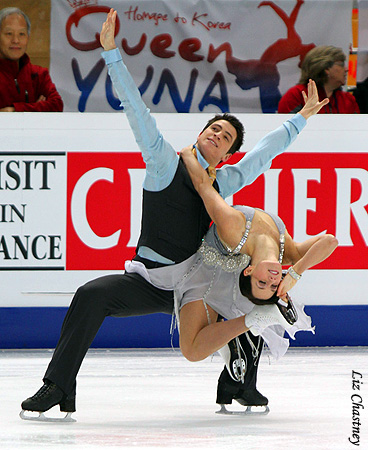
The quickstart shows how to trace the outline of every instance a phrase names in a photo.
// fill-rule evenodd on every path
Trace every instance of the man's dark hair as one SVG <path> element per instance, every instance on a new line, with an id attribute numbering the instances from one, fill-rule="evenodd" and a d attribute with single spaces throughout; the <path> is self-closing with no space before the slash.
<path id="1" fill-rule="evenodd" d="M 228 122 L 235 128 L 237 135 L 232 146 L 228 152 L 228 153 L 233 154 L 239 150 L 243 143 L 245 133 L 243 124 L 239 120 L 239 119 L 232 115 L 227 113 L 222 114 L 218 114 L 208 121 L 206 125 L 203 129 L 202 132 L 215 122 L 220 120 L 224 120 Z"/>
<path id="2" fill-rule="evenodd" d="M 266 299 L 260 299 L 254 296 L 252 292 L 251 285 L 251 277 L 249 276 L 245 276 L 243 272 L 242 272 L 239 277 L 239 287 L 241 292 L 243 296 L 247 297 L 251 302 L 257 305 L 263 305 L 274 304 L 278 302 L 279 298 L 277 295 L 276 291 L 271 298 L 264 300 Z"/>

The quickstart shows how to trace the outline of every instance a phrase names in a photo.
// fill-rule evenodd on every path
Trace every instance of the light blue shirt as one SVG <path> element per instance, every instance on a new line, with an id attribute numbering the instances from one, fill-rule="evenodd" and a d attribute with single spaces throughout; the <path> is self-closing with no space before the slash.
<path id="1" fill-rule="evenodd" d="M 179 156 L 171 144 L 166 141 L 157 127 L 155 119 L 151 116 L 150 111 L 142 100 L 141 95 L 123 61 L 119 50 L 116 49 L 101 53 L 105 60 L 114 88 L 123 107 L 146 165 L 146 174 L 143 184 L 143 188 L 149 191 L 160 191 L 169 186 L 175 175 L 179 161 Z M 270 168 L 274 157 L 282 153 L 296 138 L 306 124 L 306 120 L 300 114 L 296 114 L 279 127 L 262 138 L 251 151 L 247 152 L 238 163 L 224 166 L 217 170 L 217 180 L 220 194 L 224 199 L 237 192 L 245 186 L 250 184 L 260 175 Z M 161 256 L 151 250 L 142 247 L 138 250 L 140 256 L 162 262 L 168 263 L 168 259 L 163 260 Z M 204 168 L 208 168 L 208 163 L 198 151 L 198 160 Z"/>

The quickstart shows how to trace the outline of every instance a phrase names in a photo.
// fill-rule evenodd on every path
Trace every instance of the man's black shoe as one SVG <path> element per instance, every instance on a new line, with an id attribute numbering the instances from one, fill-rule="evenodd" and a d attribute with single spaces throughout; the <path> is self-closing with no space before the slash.
<path id="1" fill-rule="evenodd" d="M 22 402 L 21 406 L 23 410 L 40 412 L 44 412 L 56 405 L 60 404 L 60 410 L 66 412 L 75 412 L 75 396 L 69 397 L 55 384 L 49 381 L 45 381 L 44 385 L 36 393 L 36 394 Z"/>
<path id="2" fill-rule="evenodd" d="M 243 406 L 264 406 L 268 405 L 268 399 L 260 393 L 257 389 L 247 390 L 242 390 L 240 389 L 238 394 L 234 398 L 237 402 Z"/>

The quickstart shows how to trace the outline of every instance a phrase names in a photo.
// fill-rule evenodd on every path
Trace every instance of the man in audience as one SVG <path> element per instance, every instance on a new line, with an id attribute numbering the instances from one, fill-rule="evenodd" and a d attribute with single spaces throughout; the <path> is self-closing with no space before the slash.
<path id="1" fill-rule="evenodd" d="M 29 57 L 26 52 L 29 39 L 31 26 L 30 21 L 27 15 L 17 8 L 10 7 L 0 10 L 0 112 L 59 112 L 63 111 L 63 101 L 51 79 L 48 69 L 32 64 Z"/>

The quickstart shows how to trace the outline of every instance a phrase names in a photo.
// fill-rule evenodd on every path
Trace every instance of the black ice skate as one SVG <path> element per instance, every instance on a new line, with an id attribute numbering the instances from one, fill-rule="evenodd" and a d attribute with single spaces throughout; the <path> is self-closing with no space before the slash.
<path id="1" fill-rule="evenodd" d="M 287 301 L 288 302 L 286 302 L 280 298 L 276 304 L 279 309 L 279 310 L 287 322 L 291 325 L 292 325 L 297 321 L 298 317 L 297 312 L 293 303 L 288 293 L 286 293 Z"/>
<path id="2" fill-rule="evenodd" d="M 220 404 L 220 410 L 215 412 L 218 414 L 239 415 L 264 415 L 269 414 L 268 399 L 259 392 L 256 388 L 256 381 L 258 361 L 262 350 L 263 342 L 264 341 L 260 338 L 245 333 L 230 341 L 220 352 L 226 363 L 225 367 L 219 378 L 216 403 Z M 241 405 L 246 407 L 246 410 L 236 411 L 229 411 L 225 405 L 231 405 L 233 400 L 237 401 Z"/>
<path id="3" fill-rule="evenodd" d="M 21 403 L 22 410 L 20 414 L 21 419 L 28 420 L 50 422 L 74 422 L 77 421 L 70 416 L 76 410 L 75 405 L 75 396 L 68 396 L 54 383 L 46 381 L 36 394 Z M 63 418 L 54 418 L 46 417 L 44 413 L 56 405 L 60 405 L 60 411 L 68 413 Z M 24 413 L 27 411 L 37 412 L 38 416 L 29 415 Z"/>
<path id="4" fill-rule="evenodd" d="M 255 388 L 244 389 L 243 384 L 239 381 L 234 381 L 230 376 L 226 367 L 220 376 L 218 386 L 216 403 L 220 404 L 220 410 L 216 411 L 217 414 L 234 415 L 266 415 L 270 412 L 268 405 L 268 399 L 264 396 Z M 232 404 L 232 400 L 236 401 L 241 405 L 246 407 L 246 409 L 237 411 L 233 410 L 227 410 L 226 405 Z"/>

